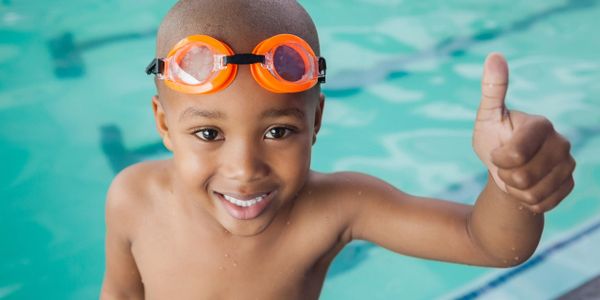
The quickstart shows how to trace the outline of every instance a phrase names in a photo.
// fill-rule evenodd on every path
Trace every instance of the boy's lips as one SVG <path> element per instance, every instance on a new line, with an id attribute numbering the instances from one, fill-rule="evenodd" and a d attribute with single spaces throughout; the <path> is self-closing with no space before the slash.
<path id="1" fill-rule="evenodd" d="M 245 195 L 243 195 L 232 193 L 222 193 L 214 191 L 214 193 L 224 206 L 228 213 L 234 218 L 240 220 L 249 220 L 257 217 L 267 208 L 274 196 L 275 191 Z"/>

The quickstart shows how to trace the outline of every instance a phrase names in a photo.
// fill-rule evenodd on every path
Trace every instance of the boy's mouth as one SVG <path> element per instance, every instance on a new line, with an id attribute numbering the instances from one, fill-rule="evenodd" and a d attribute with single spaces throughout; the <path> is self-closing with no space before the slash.
<path id="1" fill-rule="evenodd" d="M 270 203 L 276 191 L 272 191 L 270 192 L 248 195 L 226 194 L 224 193 L 214 192 L 217 197 L 223 204 L 228 213 L 233 217 L 240 220 L 249 220 L 258 217 L 267 207 Z"/>
<path id="2" fill-rule="evenodd" d="M 236 205 L 243 207 L 249 207 L 261 202 L 269 194 L 263 194 L 261 195 L 248 200 L 242 200 L 229 195 L 223 194 L 224 198 L 228 201 Z"/>

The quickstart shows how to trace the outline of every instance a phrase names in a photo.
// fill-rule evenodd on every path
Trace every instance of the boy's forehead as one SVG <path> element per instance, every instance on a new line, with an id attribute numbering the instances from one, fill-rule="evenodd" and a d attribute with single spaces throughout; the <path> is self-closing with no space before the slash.
<path id="1" fill-rule="evenodd" d="M 251 1 L 237 0 L 182 0 L 175 4 L 165 17 L 159 29 L 157 39 L 157 57 L 164 57 L 177 42 L 190 35 L 203 34 L 212 36 L 228 44 L 236 52 L 249 52 L 260 42 L 266 38 L 282 33 L 291 33 L 299 36 L 308 42 L 319 56 L 319 44 L 316 29 L 312 20 L 305 10 L 294 0 L 255 0 Z"/>
<path id="2" fill-rule="evenodd" d="M 281 94 L 271 94 L 267 97 L 251 93 L 246 97 L 241 97 L 234 95 L 237 91 L 233 90 L 224 90 L 221 95 L 211 94 L 200 97 L 196 97 L 192 95 L 180 95 L 177 100 L 177 107 L 174 112 L 179 121 L 183 122 L 199 118 L 229 120 L 227 119 L 235 120 L 237 123 L 240 118 L 249 117 L 259 120 L 286 116 L 304 120 L 310 113 L 314 104 L 308 98 L 311 93 Z"/>

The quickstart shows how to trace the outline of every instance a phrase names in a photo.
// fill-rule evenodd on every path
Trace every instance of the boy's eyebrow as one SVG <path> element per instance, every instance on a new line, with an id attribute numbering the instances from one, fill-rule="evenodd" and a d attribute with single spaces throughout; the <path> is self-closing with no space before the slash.
<path id="1" fill-rule="evenodd" d="M 182 121 L 188 118 L 195 117 L 201 117 L 211 119 L 224 119 L 226 118 L 224 113 L 217 111 L 212 111 L 202 110 L 196 107 L 188 107 L 180 116 L 179 120 Z M 285 116 L 290 116 L 295 117 L 301 120 L 304 120 L 305 115 L 303 111 L 297 108 L 286 108 L 282 109 L 270 109 L 265 111 L 261 114 L 261 118 L 273 118 Z"/>
<path id="2" fill-rule="evenodd" d="M 261 118 L 272 118 L 284 116 L 292 116 L 297 118 L 301 120 L 304 120 L 305 115 L 303 111 L 297 108 L 285 108 L 283 109 L 270 109 L 266 111 L 265 111 L 261 114 Z"/>
<path id="3" fill-rule="evenodd" d="M 192 117 L 202 117 L 212 119 L 224 119 L 225 117 L 226 116 L 222 113 L 217 111 L 212 111 L 202 110 L 198 108 L 194 107 L 188 107 L 180 116 L 179 121 L 183 121 L 185 119 Z"/>

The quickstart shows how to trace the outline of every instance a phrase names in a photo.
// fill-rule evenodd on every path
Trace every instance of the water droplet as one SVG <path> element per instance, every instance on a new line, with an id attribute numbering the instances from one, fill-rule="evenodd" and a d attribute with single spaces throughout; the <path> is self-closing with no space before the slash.
<path id="1" fill-rule="evenodd" d="M 291 223 L 292 222 L 288 221 L 287 220 L 286 225 L 290 225 Z"/>
<path id="2" fill-rule="evenodd" d="M 515 256 L 514 259 L 516 261 L 518 261 L 519 260 L 519 256 Z"/>
<path id="3" fill-rule="evenodd" d="M 506 264 L 509 262 L 507 260 L 503 260 L 503 263 Z"/>
<path id="4" fill-rule="evenodd" d="M 359 196 L 362 195 L 362 191 L 359 191 L 358 194 Z"/>
<path id="5" fill-rule="evenodd" d="M 523 206 L 519 206 L 518 208 L 519 210 L 523 210 Z"/>
<path id="6" fill-rule="evenodd" d="M 233 263 L 234 268 L 235 267 L 239 266 L 238 265 L 238 264 L 235 260 Z"/>
<path id="7" fill-rule="evenodd" d="M 228 258 L 230 256 L 228 255 L 230 254 L 226 253 L 223 255 Z"/>
<path id="8" fill-rule="evenodd" d="M 219 270 L 224 270 L 224 268 L 225 267 L 221 266 L 220 265 Z"/>

